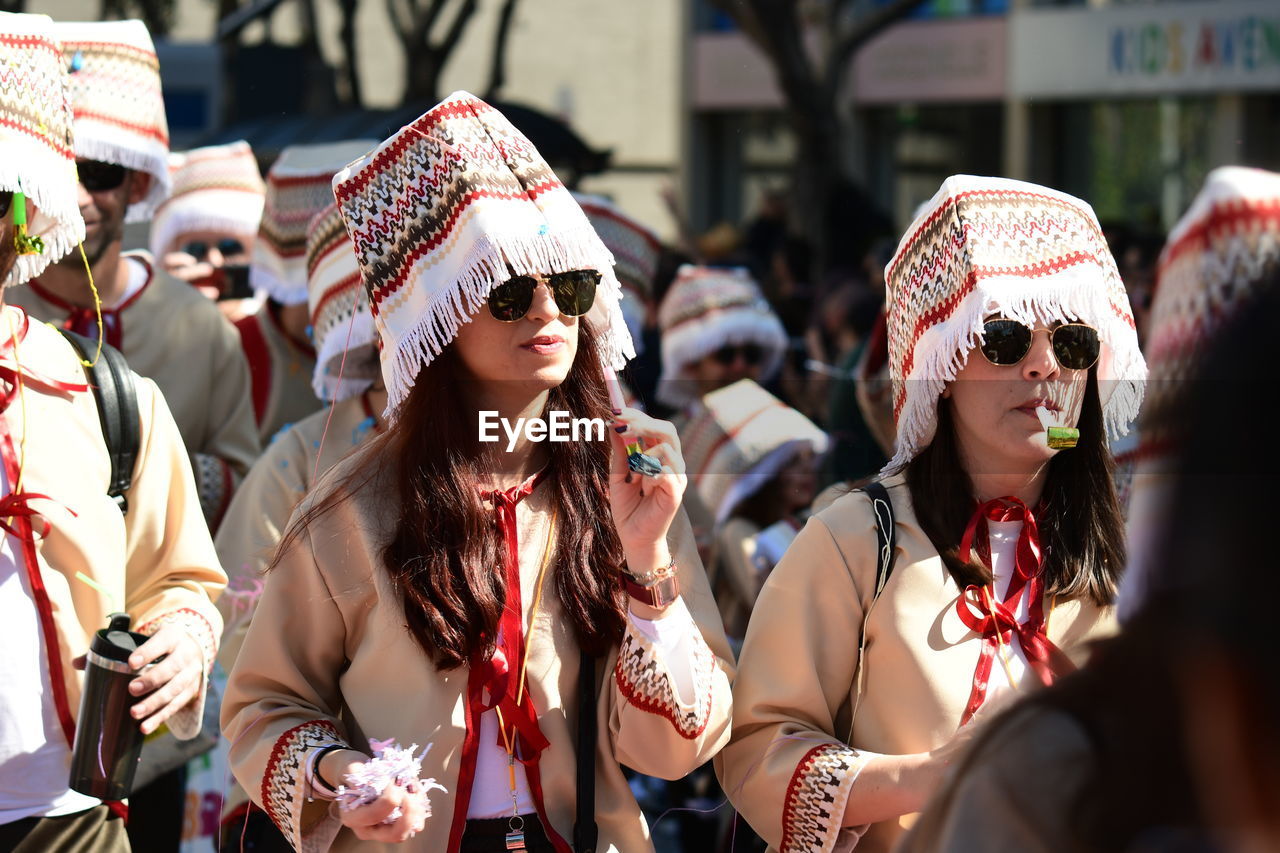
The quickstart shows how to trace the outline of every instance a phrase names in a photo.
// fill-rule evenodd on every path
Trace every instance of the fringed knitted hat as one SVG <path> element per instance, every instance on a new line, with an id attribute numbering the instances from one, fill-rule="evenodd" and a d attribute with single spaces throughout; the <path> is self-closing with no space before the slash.
<path id="1" fill-rule="evenodd" d="M 194 149 L 171 158 L 172 194 L 157 210 L 151 229 L 151 252 L 159 259 L 174 248 L 173 243 L 182 234 L 194 231 L 215 231 L 238 237 L 248 242 L 256 236 L 261 221 L 265 188 L 257 162 L 248 143 L 238 141 L 228 144 Z"/>
<path id="2" fill-rule="evenodd" d="M 1245 311 L 1280 267 L 1280 174 L 1244 167 L 1224 167 L 1211 171 L 1202 189 L 1170 234 L 1159 260 L 1147 349 L 1149 360 L 1148 389 L 1140 422 L 1141 430 L 1127 521 L 1127 563 L 1117 602 L 1119 617 L 1125 621 L 1138 611 L 1160 579 L 1158 564 L 1153 563 L 1172 497 L 1173 467 L 1185 438 L 1179 420 L 1192 382 L 1223 328 Z"/>
<path id="3" fill-rule="evenodd" d="M 47 15 L 0 13 L 0 191 L 23 192 L 37 208 L 29 217 L 27 233 L 44 241 L 43 252 L 19 255 L 2 286 L 23 283 L 40 274 L 52 262 L 65 255 L 84 238 L 85 228 L 79 209 L 72 132 L 72 112 L 60 47 Z"/>
<path id="4" fill-rule="evenodd" d="M 352 140 L 333 143 L 291 146 L 284 149 L 267 173 L 265 198 L 258 238 L 254 243 L 249 283 L 256 289 L 263 289 L 276 301 L 286 305 L 299 304 L 308 300 L 308 273 L 306 249 L 308 226 L 318 213 L 333 203 L 332 178 L 340 169 L 377 146 L 376 140 Z"/>
<path id="5" fill-rule="evenodd" d="M 142 20 L 95 22 L 62 22 L 55 24 L 55 33 L 62 43 L 63 57 L 69 71 L 75 130 L 75 153 L 78 158 L 110 163 L 150 174 L 152 181 L 145 199 L 130 206 L 125 217 L 128 222 L 147 221 L 172 189 L 167 162 L 169 151 L 169 134 L 161 88 L 159 64 L 150 34 Z"/>
<path id="6" fill-rule="evenodd" d="M 376 353 L 378 337 L 352 243 L 346 231 L 337 204 L 332 203 L 314 217 L 308 228 L 305 259 L 308 282 L 308 298 L 316 364 L 313 376 L 313 388 L 320 399 L 330 402 L 340 401 L 361 393 L 372 385 L 378 377 Z"/>
<path id="7" fill-rule="evenodd" d="M 623 291 L 621 306 L 623 317 L 638 354 L 642 351 L 642 333 L 647 310 L 647 302 L 652 298 L 653 284 L 661 254 L 661 244 L 656 235 L 645 226 L 627 216 L 608 200 L 599 196 L 573 193 L 595 231 L 615 258 L 614 270 Z"/>
<path id="8" fill-rule="evenodd" d="M 782 470 L 802 448 L 807 447 L 819 455 L 827 451 L 828 436 L 800 412 L 782 402 L 750 379 L 743 379 L 704 396 L 698 411 L 682 430 L 681 443 L 689 477 L 700 498 L 719 524 L 728 519 L 737 505 L 755 493 Z"/>
<path id="9" fill-rule="evenodd" d="M 1162 455 L 1175 440 L 1176 424 L 1171 421 L 1171 407 L 1176 404 L 1184 383 L 1192 379 L 1216 333 L 1249 303 L 1259 283 L 1280 266 L 1280 174 L 1245 167 L 1224 167 L 1214 170 L 1184 216 L 1173 228 L 1159 260 L 1147 353 L 1150 367 L 1149 388 L 1141 421 L 1140 457 Z"/>
<path id="10" fill-rule="evenodd" d="M 635 352 L 619 311 L 620 290 L 611 256 L 572 197 L 530 142 L 497 110 L 466 92 L 456 92 L 334 177 L 334 190 L 357 254 L 383 344 L 381 355 L 390 415 L 407 396 L 421 368 L 431 362 L 455 337 L 460 326 L 479 310 L 492 289 L 512 276 L 591 268 L 603 275 L 588 319 L 600 335 L 604 362 L 619 369 Z"/>
<path id="11" fill-rule="evenodd" d="M 1096 328 L 1103 345 L 1098 371 L 1107 432 L 1113 438 L 1125 433 L 1138 412 L 1146 372 L 1127 295 L 1092 208 L 1086 202 L 1056 190 L 1009 179 L 960 175 L 949 177 L 907 230 L 886 269 L 890 365 L 897 436 L 894 456 L 885 471 L 899 470 L 931 442 L 937 425 L 937 400 L 980 341 L 985 318 L 994 313 L 1035 326 L 1038 320 L 1082 321 Z"/>
<path id="12" fill-rule="evenodd" d="M 781 365 L 789 342 L 784 327 L 746 268 L 718 268 L 684 265 L 679 270 L 659 309 L 658 319 L 662 335 L 662 372 L 657 391 L 658 399 L 669 406 L 681 407 L 696 397 L 696 389 L 685 369 L 723 346 L 757 344 L 765 351 L 762 380 L 771 378 Z"/>

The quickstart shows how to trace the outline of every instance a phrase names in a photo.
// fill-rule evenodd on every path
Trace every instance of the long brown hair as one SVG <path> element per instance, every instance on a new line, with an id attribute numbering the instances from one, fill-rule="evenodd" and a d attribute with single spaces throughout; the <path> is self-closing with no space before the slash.
<path id="1" fill-rule="evenodd" d="M 1044 510 L 1036 516 L 1041 533 L 1045 592 L 1065 598 L 1089 598 L 1102 607 L 1114 601 L 1119 573 L 1125 562 L 1124 525 L 1113 481 L 1114 463 L 1107 443 L 1095 371 L 1090 371 L 1079 422 L 1080 440 L 1075 448 L 1062 450 L 1050 461 L 1043 496 Z M 960 561 L 958 544 L 975 509 L 974 486 L 961 461 L 948 399 L 938 399 L 936 433 L 933 441 L 906 466 L 905 474 L 916 516 L 960 588 L 991 583 L 991 571 L 981 563 Z"/>
<path id="2" fill-rule="evenodd" d="M 342 497 L 382 475 L 398 494 L 395 533 L 380 555 L 383 566 L 402 598 L 407 626 L 417 643 L 440 669 L 456 669 L 474 656 L 491 655 L 506 594 L 502 567 L 505 547 L 493 513 L 482 501 L 477 487 L 495 445 L 479 443 L 476 409 L 464 387 L 469 380 L 453 345 L 448 347 L 421 371 L 387 432 L 373 440 L 362 461 L 326 499 L 296 521 L 277 553 L 277 561 L 306 525 Z M 621 639 L 624 626 L 623 594 L 618 579 L 625 558 L 608 510 L 609 441 L 547 442 L 550 456 L 544 488 L 553 490 L 557 516 L 557 537 L 552 558 L 554 588 L 583 648 L 597 657 Z M 585 318 L 579 325 L 578 351 L 566 380 L 549 393 L 547 410 L 566 410 L 573 418 L 609 418 L 610 410 L 596 335 Z"/>

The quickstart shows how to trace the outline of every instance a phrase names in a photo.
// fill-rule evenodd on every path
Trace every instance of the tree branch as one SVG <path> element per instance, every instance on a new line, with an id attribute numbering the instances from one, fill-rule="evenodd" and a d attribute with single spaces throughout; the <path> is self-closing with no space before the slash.
<path id="1" fill-rule="evenodd" d="M 388 13 L 388 15 L 394 28 L 403 42 L 411 30 L 412 26 L 411 12 L 404 12 L 399 0 L 385 0 Z"/>
<path id="2" fill-rule="evenodd" d="M 442 40 L 437 45 L 442 57 L 442 62 L 450 56 L 460 39 L 469 21 L 478 8 L 478 0 L 464 0 L 457 13 L 449 29 Z"/>
<path id="3" fill-rule="evenodd" d="M 858 20 L 848 31 L 839 35 L 834 42 L 828 61 L 826 71 L 829 81 L 838 78 L 852 57 L 862 46 L 891 25 L 910 14 L 923 4 L 927 0 L 894 0 Z"/>
<path id="4" fill-rule="evenodd" d="M 419 27 L 423 33 L 425 38 L 429 40 L 430 34 L 448 2 L 448 0 L 431 0 L 430 5 L 424 9 L 420 11 L 414 24 Z"/>
<path id="5" fill-rule="evenodd" d="M 505 0 L 496 27 L 489 79 L 483 99 L 490 102 L 496 100 L 500 91 L 506 82 L 506 57 L 508 37 L 515 10 L 519 0 Z"/>

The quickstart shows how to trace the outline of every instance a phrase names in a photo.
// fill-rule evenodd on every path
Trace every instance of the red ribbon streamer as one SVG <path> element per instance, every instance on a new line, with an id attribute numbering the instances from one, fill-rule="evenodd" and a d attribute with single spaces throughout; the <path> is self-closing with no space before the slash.
<path id="1" fill-rule="evenodd" d="M 1045 632 L 1043 601 L 1042 552 L 1037 521 L 1032 510 L 1016 497 L 1002 497 L 981 504 L 971 518 L 962 537 L 958 556 L 965 563 L 971 562 L 974 547 L 985 566 L 991 568 L 989 522 L 1021 522 L 1013 574 L 1003 602 L 983 593 L 984 587 L 969 585 L 957 600 L 956 611 L 962 622 L 983 640 L 970 695 L 960 725 L 966 725 L 985 701 L 992 664 L 1001 644 L 1011 645 L 1016 636 L 1029 666 L 1044 686 L 1076 668 L 1059 648 L 1050 641 Z M 1025 591 L 1029 598 L 1027 620 L 1020 624 L 1016 617 L 1016 603 Z"/>

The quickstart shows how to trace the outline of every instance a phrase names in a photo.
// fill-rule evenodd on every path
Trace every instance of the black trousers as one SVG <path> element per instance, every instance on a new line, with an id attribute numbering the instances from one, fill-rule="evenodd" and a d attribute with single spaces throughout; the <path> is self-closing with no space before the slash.
<path id="1" fill-rule="evenodd" d="M 126 834 L 123 820 L 103 804 L 85 811 L 63 816 L 24 819 L 0 825 L 0 853 L 130 853 L 131 848 Z"/>
<path id="2" fill-rule="evenodd" d="M 505 841 L 506 836 L 510 830 L 511 818 L 506 818 L 468 820 L 460 846 L 460 853 L 506 853 L 507 847 Z M 548 839 L 537 814 L 522 815 L 524 823 L 524 846 L 528 853 L 555 853 L 554 848 Z"/>

